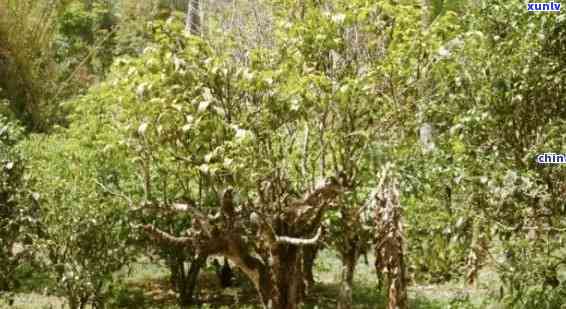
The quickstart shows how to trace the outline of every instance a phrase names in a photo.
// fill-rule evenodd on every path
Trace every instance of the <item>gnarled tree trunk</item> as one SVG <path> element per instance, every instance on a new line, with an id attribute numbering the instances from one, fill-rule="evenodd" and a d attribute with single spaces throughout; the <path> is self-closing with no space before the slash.
<path id="1" fill-rule="evenodd" d="M 294 309 L 300 307 L 305 293 L 303 255 L 303 247 L 317 245 L 322 233 L 320 222 L 323 212 L 331 200 L 341 193 L 342 181 L 333 177 L 323 182 L 311 191 L 306 192 L 303 198 L 287 201 L 286 209 L 274 214 L 272 207 L 261 215 L 255 212 L 243 215 L 235 206 L 231 189 L 226 189 L 219 201 L 219 213 L 212 216 L 206 215 L 198 210 L 194 204 L 172 204 L 174 210 L 191 212 L 194 220 L 192 229 L 185 231 L 186 236 L 180 237 L 173 236 L 150 225 L 143 226 L 145 231 L 164 245 L 184 249 L 188 248 L 202 256 L 220 255 L 226 257 L 252 281 L 259 295 L 264 308 L 275 309 Z M 260 210 L 264 207 L 273 206 L 274 201 L 266 199 L 267 193 L 260 191 L 260 196 L 254 209 Z M 311 238 L 300 238 L 301 236 L 310 235 L 315 231 L 316 235 Z M 251 204 L 246 205 L 249 209 L 255 205 Z M 293 236 L 278 236 L 280 234 Z"/>
<path id="2" fill-rule="evenodd" d="M 275 287 L 271 292 L 268 303 L 264 304 L 268 309 L 270 303 L 273 304 L 272 308 L 277 309 L 296 309 L 302 301 L 303 295 L 303 285 L 302 256 L 301 248 L 296 246 L 288 245 L 279 245 L 276 251 L 277 256 L 275 258 L 273 268 L 269 269 L 270 274 Z"/>
<path id="3" fill-rule="evenodd" d="M 302 248 L 290 245 L 279 245 L 280 256 L 278 269 L 273 270 L 277 275 L 277 282 L 279 290 L 280 308 L 289 309 L 295 309 L 302 302 L 304 294 L 304 284 L 303 263 Z"/>

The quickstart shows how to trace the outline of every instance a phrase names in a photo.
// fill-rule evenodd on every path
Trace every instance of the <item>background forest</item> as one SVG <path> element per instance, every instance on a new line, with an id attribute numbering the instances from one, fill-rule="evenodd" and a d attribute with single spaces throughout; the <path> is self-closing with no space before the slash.
<path id="1" fill-rule="evenodd" d="M 540 153 L 566 153 L 566 12 L 528 12 L 526 2 L 514 0 L 158 0 L 0 0 L 0 308 L 276 308 L 564 308 L 566 301 L 566 171 L 563 165 L 540 165 L 535 160 Z"/>

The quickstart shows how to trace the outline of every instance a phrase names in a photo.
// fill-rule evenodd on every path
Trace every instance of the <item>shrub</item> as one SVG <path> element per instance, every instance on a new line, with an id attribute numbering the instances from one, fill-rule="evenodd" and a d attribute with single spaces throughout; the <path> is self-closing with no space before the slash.
<path id="1" fill-rule="evenodd" d="M 30 245 L 34 239 L 32 227 L 36 221 L 35 204 L 30 202 L 30 195 L 26 189 L 26 179 L 24 178 L 25 158 L 23 153 L 15 146 L 21 137 L 21 128 L 0 115 L 0 297 L 3 292 L 12 291 L 19 286 L 17 270 L 26 266 L 31 256 Z"/>

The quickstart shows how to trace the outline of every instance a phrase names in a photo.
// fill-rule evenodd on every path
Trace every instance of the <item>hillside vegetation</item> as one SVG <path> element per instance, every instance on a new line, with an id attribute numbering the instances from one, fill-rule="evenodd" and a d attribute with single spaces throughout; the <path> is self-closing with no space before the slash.
<path id="1" fill-rule="evenodd" d="M 553 158 L 566 164 L 566 18 L 565 12 L 530 12 L 522 1 L 344 0 L 148 0 L 0 0 L 0 307 L 31 308 L 341 308 L 562 308 L 566 300 L 566 219 L 566 167 L 562 164 L 544 164 Z"/>

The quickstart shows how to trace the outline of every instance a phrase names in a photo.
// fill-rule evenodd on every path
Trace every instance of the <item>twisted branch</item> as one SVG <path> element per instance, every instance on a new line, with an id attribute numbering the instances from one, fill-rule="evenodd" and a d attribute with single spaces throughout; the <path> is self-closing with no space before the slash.
<path id="1" fill-rule="evenodd" d="M 188 237 L 180 237 L 174 236 L 157 228 L 153 224 L 142 225 L 143 230 L 151 237 L 161 242 L 169 244 L 173 246 L 179 247 L 183 247 L 192 245 L 192 239 Z"/>
<path id="2" fill-rule="evenodd" d="M 298 238 L 283 236 L 276 236 L 276 239 L 277 243 L 282 244 L 288 244 L 298 246 L 314 245 L 317 243 L 320 238 L 322 233 L 322 229 L 319 227 L 316 234 L 313 238 L 307 239 Z"/>

